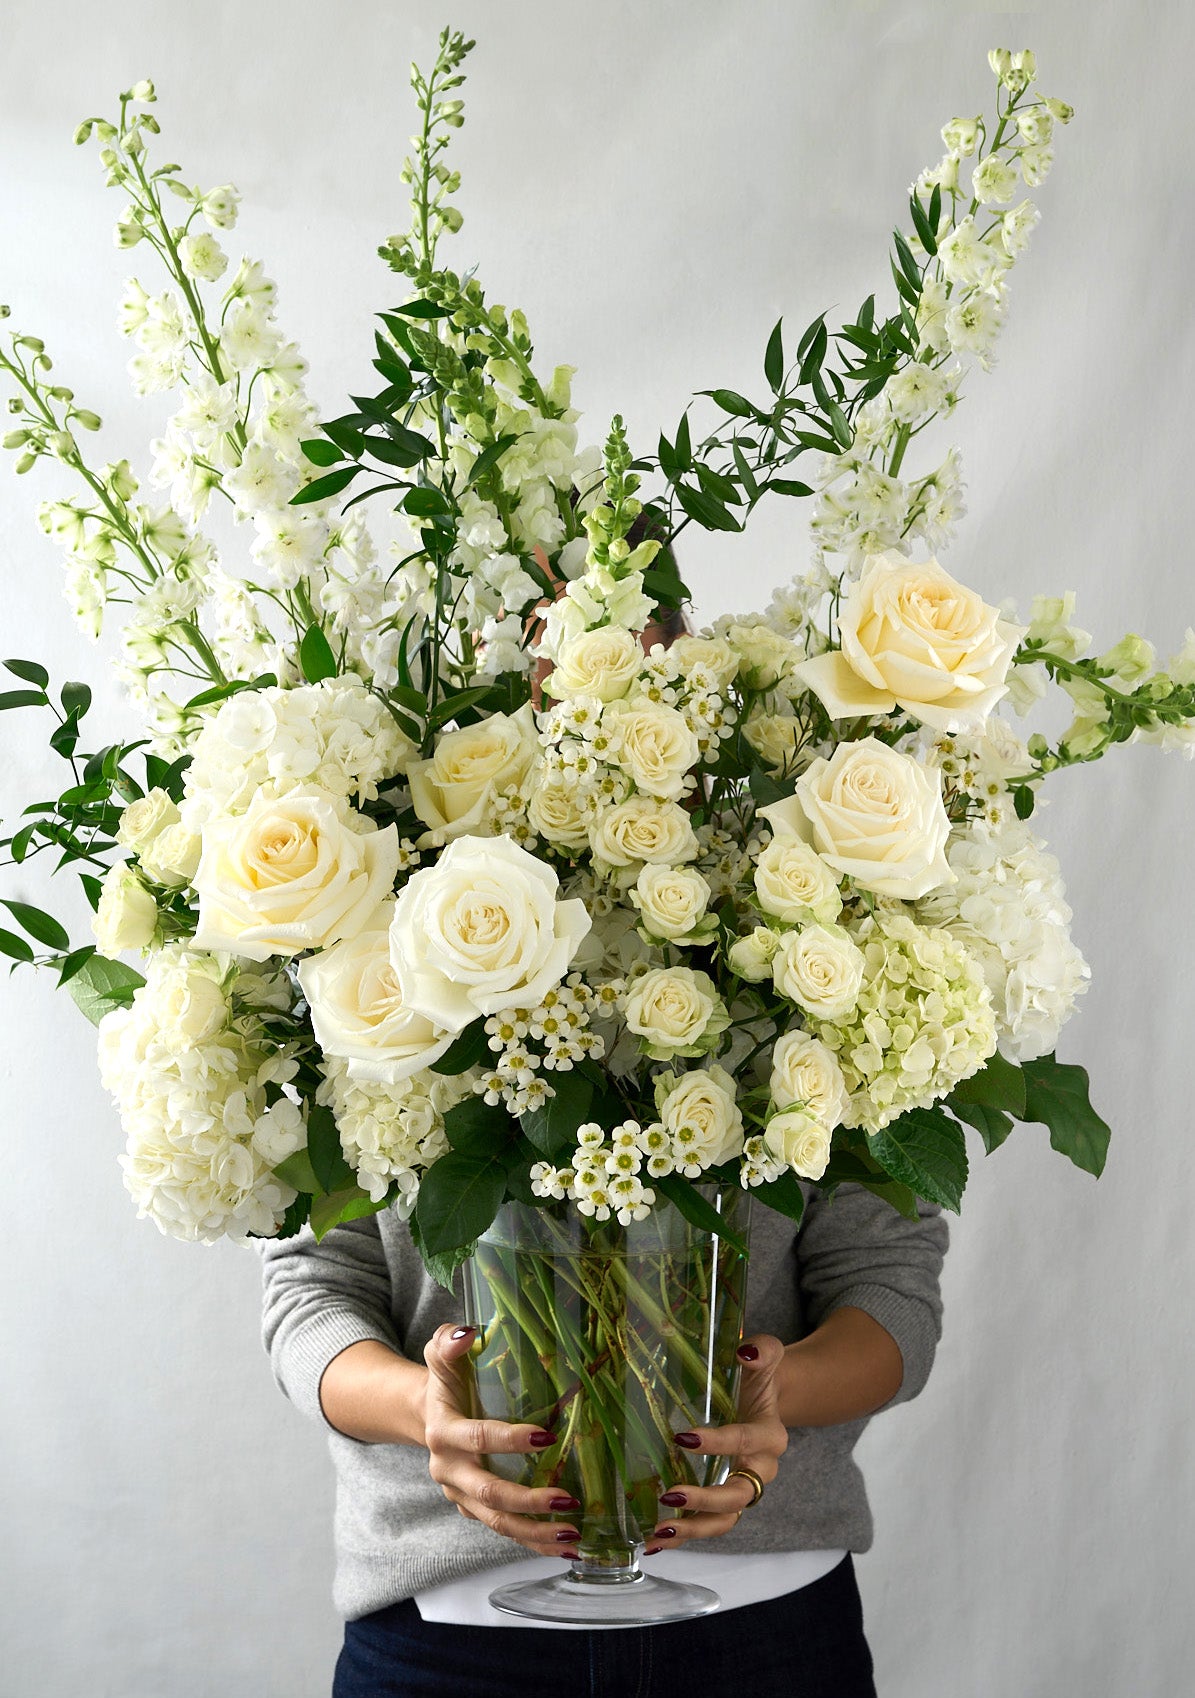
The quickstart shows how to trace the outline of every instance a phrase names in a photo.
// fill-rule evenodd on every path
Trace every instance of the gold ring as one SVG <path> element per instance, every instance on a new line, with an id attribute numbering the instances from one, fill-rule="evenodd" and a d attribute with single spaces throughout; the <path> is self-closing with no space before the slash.
<path id="1" fill-rule="evenodd" d="M 764 1484 L 760 1477 L 753 1471 L 747 1468 L 737 1468 L 731 1470 L 727 1476 L 728 1480 L 737 1476 L 747 1479 L 751 1483 L 754 1494 L 749 1504 L 743 1507 L 752 1507 L 760 1501 L 764 1490 Z"/>

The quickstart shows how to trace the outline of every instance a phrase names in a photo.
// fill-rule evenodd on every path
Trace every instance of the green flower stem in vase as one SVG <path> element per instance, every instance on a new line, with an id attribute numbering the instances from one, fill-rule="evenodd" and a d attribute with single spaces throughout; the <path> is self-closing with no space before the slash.
<path id="1" fill-rule="evenodd" d="M 596 1220 L 573 1209 L 505 1204 L 465 1268 L 466 1313 L 479 1332 L 470 1356 L 475 1413 L 545 1427 L 557 1441 L 546 1453 L 490 1456 L 489 1467 L 509 1480 L 532 1487 L 557 1486 L 580 1501 L 578 1553 L 569 1572 L 548 1581 L 504 1587 L 493 1595 L 496 1607 L 535 1618 L 646 1623 L 703 1613 L 717 1606 L 716 1593 L 648 1577 L 638 1560 L 661 1515 L 659 1495 L 673 1486 L 720 1484 L 729 1466 L 727 1458 L 690 1456 L 676 1445 L 676 1431 L 734 1420 L 747 1260 L 731 1239 L 691 1222 L 670 1203 L 662 1202 L 641 1221 Z M 709 1197 L 733 1238 L 745 1239 L 750 1197 L 738 1187 Z"/>

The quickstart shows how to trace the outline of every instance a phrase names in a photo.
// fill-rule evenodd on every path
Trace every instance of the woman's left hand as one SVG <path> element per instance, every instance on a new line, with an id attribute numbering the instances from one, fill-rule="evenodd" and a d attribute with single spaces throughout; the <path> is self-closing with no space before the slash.
<path id="1" fill-rule="evenodd" d="M 788 1432 L 779 1416 L 777 1375 L 786 1350 L 779 1338 L 761 1333 L 743 1341 L 737 1352 L 742 1368 L 737 1423 L 701 1428 L 676 1436 L 681 1450 L 695 1458 L 701 1454 L 731 1456 L 733 1468 L 749 1468 L 767 1486 L 777 1475 L 780 1459 L 788 1446 Z M 662 1493 L 660 1501 L 662 1518 L 649 1542 L 649 1554 L 667 1548 L 673 1549 L 690 1540 L 718 1537 L 732 1530 L 755 1497 L 751 1480 L 734 1476 L 721 1486 L 701 1488 L 683 1484 Z"/>

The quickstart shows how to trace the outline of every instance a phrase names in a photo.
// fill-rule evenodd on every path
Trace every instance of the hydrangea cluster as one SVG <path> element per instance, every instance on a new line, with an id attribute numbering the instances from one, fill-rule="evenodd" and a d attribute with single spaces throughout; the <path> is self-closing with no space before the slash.
<path id="1" fill-rule="evenodd" d="M 421 1173 L 448 1149 L 442 1118 L 448 1110 L 471 1093 L 471 1079 L 466 1075 L 451 1076 L 422 1071 L 396 1082 L 378 1082 L 354 1077 L 346 1061 L 326 1056 L 317 1100 L 329 1107 L 335 1116 L 345 1157 L 356 1172 L 359 1184 L 375 1202 L 382 1202 L 395 1187 L 394 1205 L 401 1219 L 407 1218 L 415 1205 Z"/>
<path id="2" fill-rule="evenodd" d="M 856 924 L 853 934 L 863 956 L 863 975 L 857 999 L 849 1013 L 833 1020 L 811 1021 L 814 1032 L 836 1054 L 850 1097 L 843 1124 L 875 1132 L 885 1127 L 907 1108 L 926 1105 L 978 1070 L 997 1048 L 997 1027 L 983 971 L 965 946 L 943 928 L 918 924 L 906 910 L 886 908 Z"/>
<path id="3" fill-rule="evenodd" d="M 583 1058 L 599 1059 L 605 1052 L 604 1037 L 591 1029 L 591 1018 L 600 999 L 578 973 L 571 973 L 566 980 L 547 989 L 540 1003 L 532 1008 L 509 1007 L 486 1019 L 484 1029 L 489 1049 L 497 1058 L 474 1082 L 474 1089 L 491 1105 L 503 1102 L 515 1116 L 540 1106 L 556 1093 L 540 1072 L 569 1072 Z"/>
<path id="4" fill-rule="evenodd" d="M 931 924 L 949 932 L 981 966 L 989 989 L 1001 1050 L 1019 1062 L 1053 1053 L 1061 1028 L 1074 1011 L 1077 997 L 1086 990 L 1091 970 L 1070 936 L 1071 909 L 1065 901 L 1059 863 L 1027 824 L 1007 816 L 994 823 L 979 818 L 954 837 L 947 856 L 956 880 L 923 899 L 918 911 Z"/>
<path id="5" fill-rule="evenodd" d="M 121 1161 L 126 1185 L 139 1208 L 165 1235 L 211 1243 L 224 1235 L 238 1241 L 276 1233 L 296 1192 L 273 1172 L 274 1167 L 306 1143 L 305 1123 L 298 1103 L 283 1090 L 298 1069 L 292 1055 L 267 1037 L 250 1012 L 237 1010 L 233 1003 L 284 1006 L 289 999 L 284 980 L 236 971 L 223 960 L 170 943 L 150 958 L 145 983 L 136 991 L 130 1007 L 109 1012 L 99 1026 L 101 1081 L 117 1102 L 128 1139 Z"/>

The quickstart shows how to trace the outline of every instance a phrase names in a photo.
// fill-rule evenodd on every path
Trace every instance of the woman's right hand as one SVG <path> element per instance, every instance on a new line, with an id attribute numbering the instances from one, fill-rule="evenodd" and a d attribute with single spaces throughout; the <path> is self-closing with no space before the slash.
<path id="1" fill-rule="evenodd" d="M 475 1338 L 474 1327 L 442 1325 L 428 1342 L 424 1353 L 428 1371 L 425 1396 L 424 1427 L 430 1474 L 462 1516 L 479 1521 L 538 1555 L 575 1556 L 579 1532 L 573 1521 L 542 1521 L 532 1517 L 577 1512 L 582 1506 L 559 1487 L 528 1488 L 506 1481 L 485 1467 L 482 1458 L 488 1454 L 525 1454 L 542 1452 L 555 1442 L 553 1436 L 533 1426 L 468 1416 L 466 1386 L 461 1365 Z"/>

